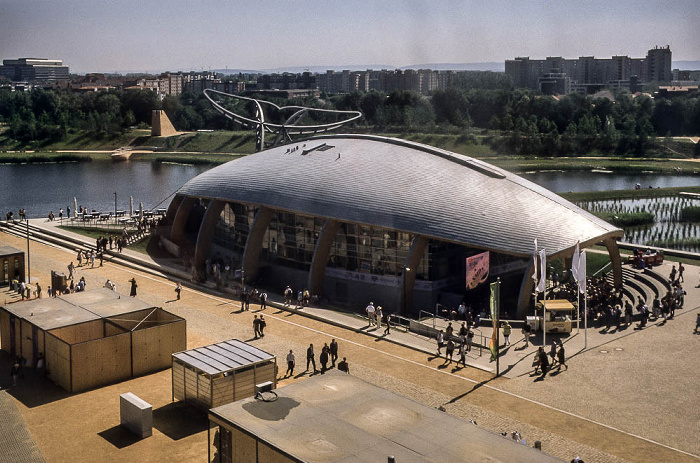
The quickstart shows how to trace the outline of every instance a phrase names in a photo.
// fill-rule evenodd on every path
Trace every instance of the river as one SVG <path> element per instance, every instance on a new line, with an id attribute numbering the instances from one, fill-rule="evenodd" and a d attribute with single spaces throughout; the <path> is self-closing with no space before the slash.
<path id="1" fill-rule="evenodd" d="M 104 212 L 115 211 L 115 191 L 118 210 L 129 211 L 129 196 L 134 198 L 134 208 L 138 209 L 139 202 L 143 202 L 145 209 L 160 208 L 167 208 L 173 193 L 189 180 L 209 167 L 165 163 L 93 161 L 84 162 L 18 164 L 0 164 L 0 208 L 3 220 L 7 211 L 13 211 L 17 218 L 18 208 L 25 208 L 29 218 L 46 217 L 52 210 L 58 218 L 59 208 L 73 207 L 73 197 L 77 198 L 78 205 Z"/>
<path id="2" fill-rule="evenodd" d="M 623 190 L 634 189 L 636 184 L 640 184 L 641 188 L 651 187 L 656 188 L 696 186 L 700 186 L 700 175 L 642 174 L 629 174 L 583 171 L 537 171 L 539 172 L 521 174 L 521 176 L 556 193 L 598 191 Z"/>
<path id="3" fill-rule="evenodd" d="M 145 162 L 141 161 L 114 163 L 108 161 L 17 164 L 0 164 L 0 211 L 2 215 L 11 210 L 16 214 L 19 207 L 26 208 L 28 217 L 46 217 L 51 210 L 58 216 L 58 208 L 73 207 L 73 197 L 77 197 L 78 205 L 104 212 L 114 211 L 115 191 L 117 194 L 117 210 L 129 210 L 129 196 L 134 198 L 135 210 L 142 201 L 146 209 L 167 208 L 173 193 L 189 180 L 210 167 L 178 164 Z M 631 174 L 620 174 L 578 171 L 543 171 L 524 174 L 522 176 L 555 192 L 631 189 L 638 183 L 645 189 L 649 186 L 660 187 L 695 186 L 700 185 L 700 176 L 694 175 Z"/>

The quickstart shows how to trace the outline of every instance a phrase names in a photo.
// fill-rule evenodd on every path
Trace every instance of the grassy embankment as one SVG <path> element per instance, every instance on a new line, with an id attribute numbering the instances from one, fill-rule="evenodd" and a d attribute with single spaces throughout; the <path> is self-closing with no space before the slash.
<path id="1" fill-rule="evenodd" d="M 88 237 L 95 240 L 99 237 L 106 236 L 110 234 L 120 234 L 120 230 L 115 230 L 91 228 L 87 228 L 72 226 L 59 226 L 59 228 Z M 128 249 L 146 254 L 152 254 L 155 250 L 157 253 L 157 246 L 152 250 L 153 246 L 149 246 L 153 236 L 151 235 L 140 241 L 129 246 Z M 169 255 L 165 254 L 165 256 L 170 257 Z"/>

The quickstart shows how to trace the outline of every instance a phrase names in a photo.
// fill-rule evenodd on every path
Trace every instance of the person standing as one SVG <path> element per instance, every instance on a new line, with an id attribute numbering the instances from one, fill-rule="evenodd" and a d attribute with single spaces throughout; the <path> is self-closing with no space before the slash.
<path id="1" fill-rule="evenodd" d="M 512 328 L 508 321 L 505 321 L 502 325 L 503 334 L 504 338 L 504 345 L 510 345 L 510 337 L 512 329 Z"/>
<path id="2" fill-rule="evenodd" d="M 176 287 L 175 288 L 176 296 L 176 300 L 180 300 L 181 295 L 181 291 L 182 287 L 181 288 L 181 284 L 178 280 Z"/>
<path id="3" fill-rule="evenodd" d="M 302 308 L 303 306 L 303 291 L 301 290 L 299 290 L 297 296 L 297 308 Z"/>
<path id="4" fill-rule="evenodd" d="M 72 279 L 73 279 L 73 274 L 75 267 L 72 261 L 71 261 L 69 265 L 68 264 L 69 277 L 67 278 Z"/>
<path id="5" fill-rule="evenodd" d="M 10 373 L 12 378 L 13 384 L 13 386 L 17 386 L 17 382 L 20 374 L 21 368 L 18 360 L 14 360 L 16 361 L 12 365 Z"/>
<path id="6" fill-rule="evenodd" d="M 306 353 L 307 359 L 307 366 L 305 371 L 306 373 L 309 369 L 309 364 L 313 365 L 313 372 L 316 373 L 317 371 L 316 367 L 314 350 L 313 348 L 313 344 L 310 344 L 308 348 Z"/>
<path id="7" fill-rule="evenodd" d="M 676 273 L 677 273 L 676 269 L 675 264 L 674 264 L 670 273 L 670 275 L 669 277 L 672 285 L 676 278 Z"/>
<path id="8" fill-rule="evenodd" d="M 38 281 L 36 284 L 36 290 L 37 298 L 41 299 L 41 295 L 42 289 Z"/>
<path id="9" fill-rule="evenodd" d="M 392 318 L 390 313 L 387 313 L 386 318 L 386 326 L 384 332 L 385 335 L 389 335 L 390 334 L 391 322 L 391 318 Z"/>
<path id="10" fill-rule="evenodd" d="M 366 308 L 366 310 L 365 308 L 367 314 L 369 326 L 373 326 L 374 325 L 375 309 L 373 302 L 370 302 Z"/>
<path id="11" fill-rule="evenodd" d="M 330 346 L 330 358 L 332 363 L 332 367 L 335 367 L 337 359 L 338 359 L 338 344 L 336 340 L 332 339 Z"/>
<path id="12" fill-rule="evenodd" d="M 700 328 L 700 313 L 698 313 L 696 319 L 696 324 L 694 332 L 694 334 L 697 333 Z"/>
<path id="13" fill-rule="evenodd" d="M 131 285 L 130 290 L 130 296 L 132 297 L 136 297 L 137 293 L 137 288 L 138 286 L 134 277 L 130 281 Z"/>
<path id="14" fill-rule="evenodd" d="M 441 354 L 441 350 L 444 344 L 444 334 L 442 328 L 437 334 L 436 338 L 437 344 L 437 355 L 440 356 Z"/>
<path id="15" fill-rule="evenodd" d="M 260 299 L 260 304 L 261 310 L 265 310 L 266 306 L 266 301 L 268 296 L 267 293 L 263 292 L 261 292 L 259 297 Z"/>
<path id="16" fill-rule="evenodd" d="M 246 310 L 246 301 L 248 296 L 244 289 L 241 293 L 241 312 L 242 312 Z"/>
<path id="17" fill-rule="evenodd" d="M 382 308 L 381 306 L 377 306 L 375 313 L 375 317 L 376 323 L 379 328 L 381 328 L 382 323 L 381 325 L 383 315 Z"/>
<path id="18" fill-rule="evenodd" d="M 338 370 L 346 373 L 349 374 L 349 366 L 346 357 L 344 357 L 342 361 L 338 363 Z"/>
<path id="19" fill-rule="evenodd" d="M 79 249 L 77 255 L 78 267 L 81 267 L 82 265 L 82 253 Z"/>
<path id="20" fill-rule="evenodd" d="M 63 212 L 63 208 L 60 208 L 59 211 L 59 220 L 62 224 Z"/>
<path id="21" fill-rule="evenodd" d="M 474 332 L 471 330 L 469 330 L 467 334 L 467 352 L 470 352 L 471 350 L 472 345 L 474 336 Z"/>
<path id="22" fill-rule="evenodd" d="M 679 262 L 678 273 L 678 281 L 680 282 L 684 282 L 684 278 L 683 273 L 684 275 L 685 268 L 682 263 L 683 262 Z"/>
<path id="23" fill-rule="evenodd" d="M 290 349 L 288 354 L 286 358 L 288 367 L 286 373 L 285 372 L 285 377 L 290 377 L 292 376 L 294 372 L 295 362 L 295 356 L 292 350 Z"/>

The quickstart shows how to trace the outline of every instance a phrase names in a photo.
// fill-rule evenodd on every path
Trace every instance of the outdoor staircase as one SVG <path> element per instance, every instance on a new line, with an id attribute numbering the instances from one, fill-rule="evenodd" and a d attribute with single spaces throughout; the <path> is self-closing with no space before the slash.
<path id="1" fill-rule="evenodd" d="M 623 267 L 622 271 L 623 281 L 623 299 L 629 300 L 635 307 L 640 297 L 649 305 L 657 295 L 661 299 L 671 288 L 669 281 L 663 276 L 654 270 L 647 268 L 641 271 L 626 267 Z M 606 278 L 611 284 L 613 283 L 612 272 L 609 272 Z"/>

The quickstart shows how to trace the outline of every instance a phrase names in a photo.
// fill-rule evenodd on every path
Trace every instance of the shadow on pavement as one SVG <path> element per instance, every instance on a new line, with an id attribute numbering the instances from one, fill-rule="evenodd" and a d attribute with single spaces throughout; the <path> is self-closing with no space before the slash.
<path id="1" fill-rule="evenodd" d="M 153 410 L 153 422 L 154 428 L 168 437 L 173 440 L 178 440 L 207 430 L 208 423 L 207 416 L 199 410 L 185 403 L 174 402 Z"/>
<path id="2" fill-rule="evenodd" d="M 133 433 L 120 425 L 118 425 L 98 433 L 98 435 L 107 441 L 115 447 L 119 449 L 122 449 L 131 445 L 142 439 Z"/>

